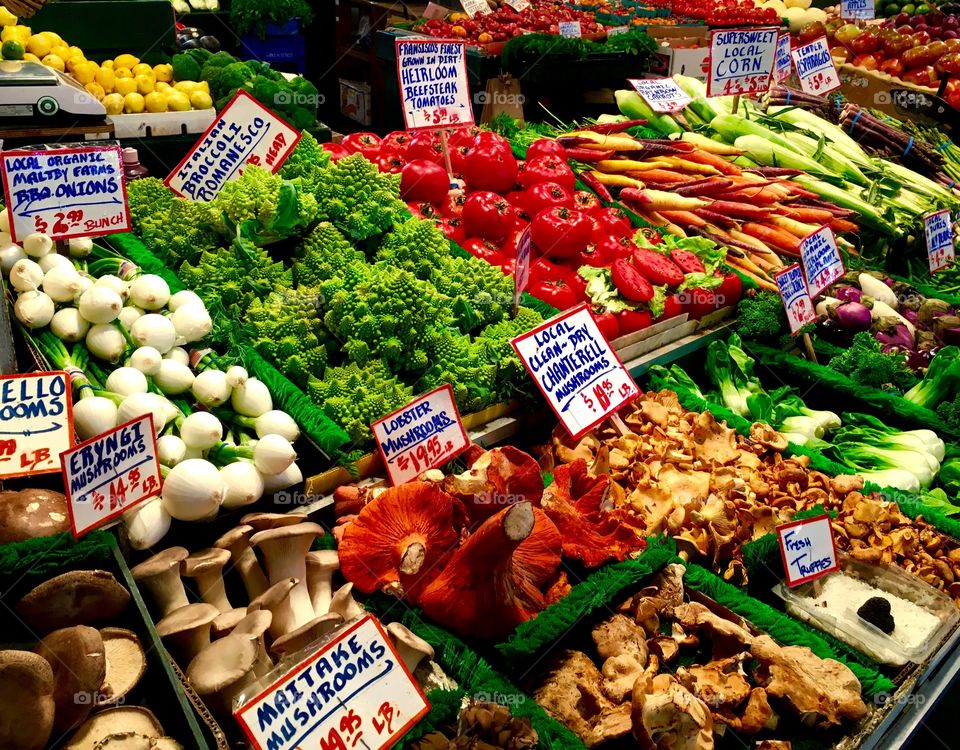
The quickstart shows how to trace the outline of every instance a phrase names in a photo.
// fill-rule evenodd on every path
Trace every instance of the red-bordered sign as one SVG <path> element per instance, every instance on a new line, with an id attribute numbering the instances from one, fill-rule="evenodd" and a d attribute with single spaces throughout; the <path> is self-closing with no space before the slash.
<path id="1" fill-rule="evenodd" d="M 794 587 L 840 569 L 839 561 L 830 516 L 824 514 L 819 516 L 790 522 L 777 527 L 776 530 L 788 586 Z"/>
<path id="2" fill-rule="evenodd" d="M 828 226 L 823 226 L 800 241 L 800 246 L 803 265 L 805 273 L 808 292 L 812 299 L 816 297 L 846 273 L 833 230 Z"/>
<path id="3" fill-rule="evenodd" d="M 397 76 L 406 129 L 410 131 L 461 127 L 475 124 L 466 63 L 466 42 L 453 40 L 417 39 L 396 39 Z"/>
<path id="4" fill-rule="evenodd" d="M 744 95 L 767 91 L 775 64 L 778 29 L 774 27 L 748 27 L 746 28 L 712 30 L 710 40 L 709 70 L 707 78 L 708 97 Z"/>
<path id="5" fill-rule="evenodd" d="M 73 446 L 74 432 L 70 378 L 66 372 L 56 371 L 0 376 L 0 478 L 25 477 L 61 471 L 61 453 Z"/>
<path id="6" fill-rule="evenodd" d="M 822 96 L 841 87 L 841 82 L 834 62 L 831 55 L 828 43 L 825 37 L 821 37 L 807 44 L 797 47 L 791 51 L 802 92 L 814 95 Z"/>
<path id="7" fill-rule="evenodd" d="M 774 274 L 774 279 L 778 287 L 780 295 L 786 311 L 791 333 L 795 334 L 806 325 L 816 319 L 816 313 L 799 264 L 794 263 Z"/>

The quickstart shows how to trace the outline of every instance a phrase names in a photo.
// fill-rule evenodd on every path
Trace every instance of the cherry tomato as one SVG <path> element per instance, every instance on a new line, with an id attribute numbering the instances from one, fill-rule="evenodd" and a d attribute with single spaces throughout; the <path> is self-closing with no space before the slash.
<path id="1" fill-rule="evenodd" d="M 553 207 L 540 211 L 532 221 L 531 232 L 532 241 L 544 254 L 561 258 L 571 257 L 585 248 L 591 239 L 592 226 L 586 215 L 577 210 L 564 207 Z"/>

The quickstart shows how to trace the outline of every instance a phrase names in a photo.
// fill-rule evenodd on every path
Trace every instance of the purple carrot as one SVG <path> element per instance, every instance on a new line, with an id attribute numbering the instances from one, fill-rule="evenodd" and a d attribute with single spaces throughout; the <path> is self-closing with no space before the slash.
<path id="1" fill-rule="evenodd" d="M 681 196 L 694 197 L 702 195 L 710 195 L 719 191 L 725 190 L 733 185 L 733 181 L 728 179 L 712 177 L 685 183 L 673 189 L 673 192 Z"/>
<path id="2" fill-rule="evenodd" d="M 582 171 L 577 175 L 580 181 L 590 189 L 604 202 L 611 202 L 613 199 L 609 191 L 594 175 L 587 171 Z"/>
<path id="3" fill-rule="evenodd" d="M 744 171 L 755 173 L 764 177 L 770 178 L 787 177 L 804 174 L 803 170 L 777 167 L 756 167 Z"/>
<path id="4" fill-rule="evenodd" d="M 737 222 L 730 217 L 716 212 L 706 208 L 698 208 L 692 212 L 701 218 L 714 224 L 724 229 L 736 226 Z"/>

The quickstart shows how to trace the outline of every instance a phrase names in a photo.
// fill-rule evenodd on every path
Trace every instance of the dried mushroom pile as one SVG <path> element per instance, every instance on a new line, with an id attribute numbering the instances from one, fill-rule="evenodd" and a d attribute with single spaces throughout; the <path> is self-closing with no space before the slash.
<path id="1" fill-rule="evenodd" d="M 780 647 L 769 636 L 752 632 L 740 624 L 719 616 L 702 603 L 684 600 L 683 565 L 668 565 L 650 585 L 618 606 L 617 612 L 591 629 L 596 654 L 567 650 L 557 658 L 534 693 L 535 700 L 590 747 L 630 735 L 644 748 L 663 748 L 671 750 L 712 750 L 716 738 L 728 729 L 753 738 L 762 734 L 771 747 L 790 747 L 776 736 L 788 720 L 818 729 L 826 729 L 863 718 L 868 713 L 857 678 L 843 663 L 818 657 L 805 647 Z"/>
<path id="2" fill-rule="evenodd" d="M 528 719 L 511 716 L 509 708 L 496 703 L 470 700 L 459 714 L 456 726 L 444 731 L 436 731 L 426 735 L 412 744 L 414 750 L 530 750 L 538 745 L 538 734 L 532 727 Z"/>

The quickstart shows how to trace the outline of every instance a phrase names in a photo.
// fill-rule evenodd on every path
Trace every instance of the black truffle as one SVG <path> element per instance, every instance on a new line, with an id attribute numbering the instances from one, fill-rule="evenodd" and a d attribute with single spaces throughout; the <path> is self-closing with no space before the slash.
<path id="1" fill-rule="evenodd" d="M 895 624 L 894 619 L 891 614 L 891 609 L 889 601 L 882 597 L 871 597 L 857 610 L 857 614 L 863 619 L 877 627 L 886 634 L 892 633 L 895 628 Z"/>

